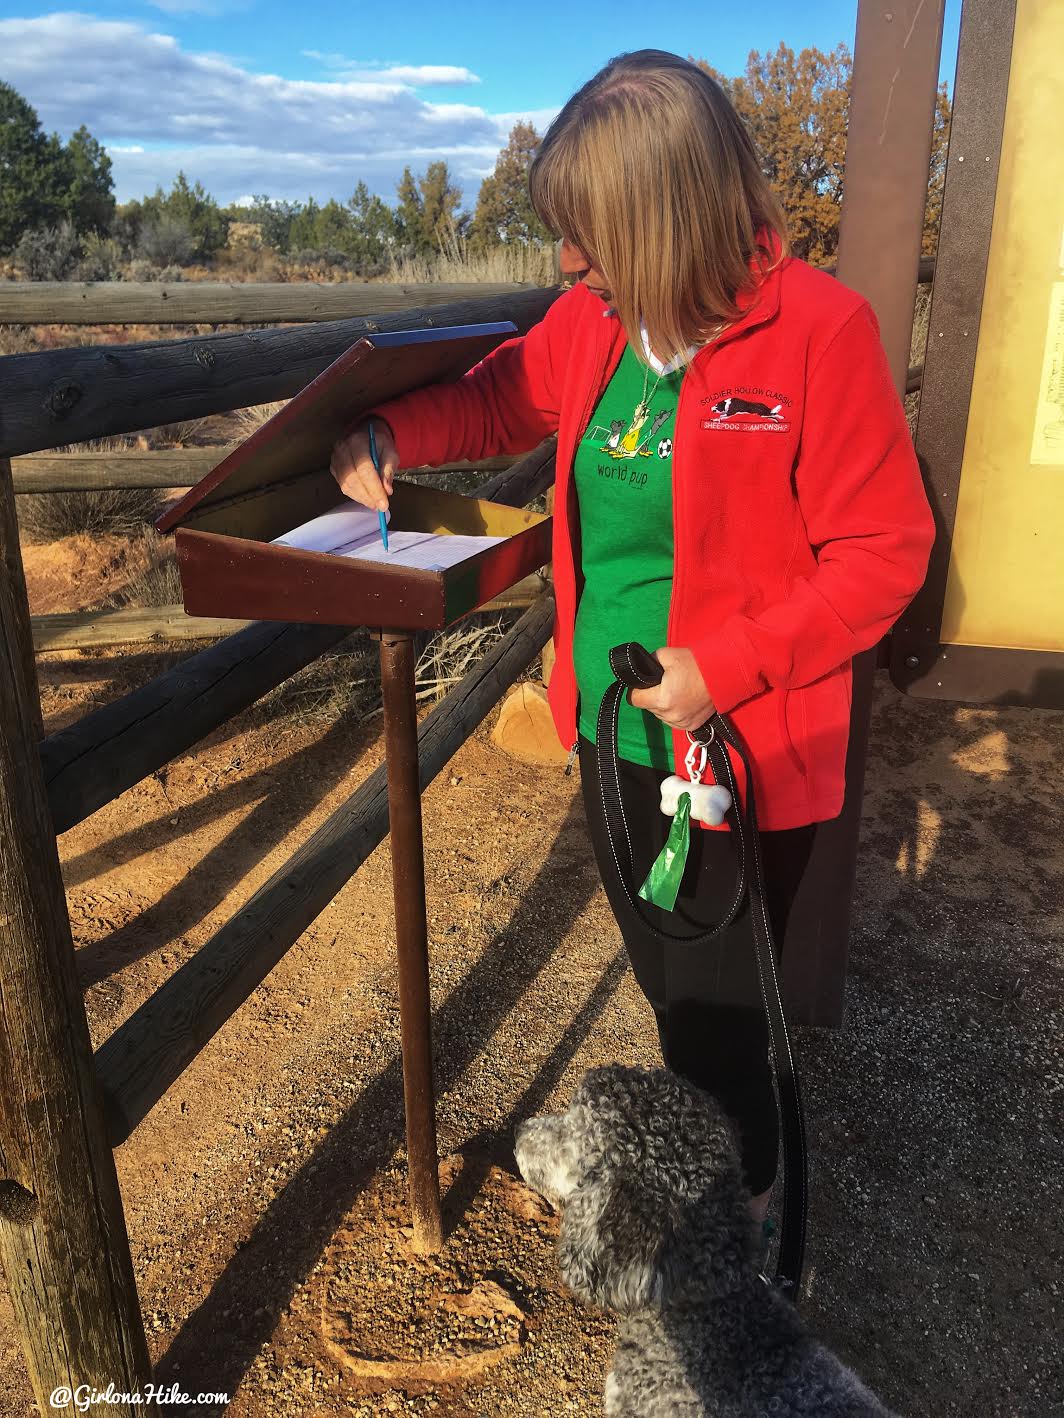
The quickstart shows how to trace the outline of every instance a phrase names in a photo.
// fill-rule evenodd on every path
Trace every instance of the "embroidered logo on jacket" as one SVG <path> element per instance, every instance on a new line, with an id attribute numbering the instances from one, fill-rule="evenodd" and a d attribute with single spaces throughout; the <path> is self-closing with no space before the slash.
<path id="1" fill-rule="evenodd" d="M 787 409 L 791 401 L 784 396 L 775 396 L 775 402 L 769 402 L 767 397 L 760 400 L 729 394 L 712 403 L 710 411 L 711 417 L 702 419 L 702 429 L 717 431 L 752 432 L 786 432 L 790 427 Z M 749 392 L 768 393 L 757 389 Z"/>

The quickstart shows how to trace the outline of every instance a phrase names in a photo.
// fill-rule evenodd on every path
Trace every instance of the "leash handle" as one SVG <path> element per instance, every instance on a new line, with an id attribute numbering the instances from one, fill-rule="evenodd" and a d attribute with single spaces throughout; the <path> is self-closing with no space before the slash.
<path id="1" fill-rule="evenodd" d="M 652 687 L 659 684 L 664 674 L 664 668 L 658 658 L 637 642 L 627 642 L 610 650 L 609 659 L 612 672 L 629 690 L 642 687 Z"/>
<path id="2" fill-rule="evenodd" d="M 797 1303 L 804 1255 L 806 1216 L 807 1162 L 804 1120 L 796 1068 L 777 975 L 774 944 L 764 895 L 764 879 L 750 759 L 743 741 L 726 717 L 716 712 L 690 737 L 705 747 L 717 781 L 731 792 L 730 825 L 737 835 L 739 851 L 739 876 L 731 906 L 720 924 L 697 936 L 680 937 L 656 927 L 647 917 L 635 888 L 631 843 L 621 791 L 617 747 L 617 724 L 621 701 L 632 689 L 652 687 L 660 682 L 665 670 L 658 659 L 637 641 L 612 647 L 608 658 L 615 680 L 603 696 L 596 724 L 596 754 L 600 803 L 618 879 L 628 903 L 645 928 L 662 943 L 699 949 L 713 940 L 734 921 L 748 895 L 762 1003 L 768 1026 L 783 1147 L 783 1201 L 776 1283 Z M 729 752 L 729 746 L 743 764 L 746 776 L 746 805 L 744 811 Z"/>
<path id="3" fill-rule="evenodd" d="M 660 682 L 665 671 L 659 660 L 638 642 L 626 642 L 609 650 L 609 663 L 616 680 L 604 694 L 596 725 L 596 752 L 603 814 L 618 875 L 627 900 L 644 927 L 661 942 L 694 948 L 710 943 L 734 922 L 745 900 L 747 885 L 746 836 L 741 827 L 738 790 L 727 751 L 717 742 L 715 715 L 692 736 L 711 750 L 716 741 L 716 754 L 709 753 L 717 780 L 730 788 L 739 828 L 739 862 L 735 891 L 723 919 L 709 930 L 692 936 L 676 936 L 651 922 L 636 890 L 630 837 L 620 784 L 617 754 L 617 723 L 621 701 L 634 689 L 652 687 Z"/>

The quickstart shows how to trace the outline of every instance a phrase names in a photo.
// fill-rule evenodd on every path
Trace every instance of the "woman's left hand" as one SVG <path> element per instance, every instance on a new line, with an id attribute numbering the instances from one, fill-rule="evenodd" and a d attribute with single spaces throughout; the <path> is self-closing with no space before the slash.
<path id="1" fill-rule="evenodd" d="M 702 726 L 715 711 L 713 702 L 693 654 L 689 649 L 664 647 L 653 652 L 665 670 L 662 679 L 655 687 L 634 690 L 630 692 L 630 702 L 635 707 L 646 710 L 674 728 L 692 731 Z"/>

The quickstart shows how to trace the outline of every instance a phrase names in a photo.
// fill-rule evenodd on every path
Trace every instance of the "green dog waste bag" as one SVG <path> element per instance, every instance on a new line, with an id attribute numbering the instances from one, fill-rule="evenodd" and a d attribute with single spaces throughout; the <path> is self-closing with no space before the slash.
<path id="1" fill-rule="evenodd" d="M 665 844 L 652 866 L 638 894 L 640 898 L 666 911 L 673 911 L 686 864 L 690 842 L 690 816 L 691 800 L 689 792 L 679 794 L 676 812 Z"/>

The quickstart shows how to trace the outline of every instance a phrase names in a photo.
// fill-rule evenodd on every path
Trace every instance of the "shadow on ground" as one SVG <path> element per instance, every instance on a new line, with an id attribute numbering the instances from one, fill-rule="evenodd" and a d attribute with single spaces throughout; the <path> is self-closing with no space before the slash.
<path id="1" fill-rule="evenodd" d="M 403 1137 L 401 1061 L 394 1059 L 368 1084 L 355 1103 L 267 1209 L 245 1245 L 231 1259 L 201 1305 L 190 1317 L 157 1367 L 159 1383 L 179 1382 L 234 1393 L 255 1354 L 271 1335 L 284 1308 L 307 1276 L 360 1189 L 392 1158 Z M 577 873 L 566 856 L 551 855 L 532 882 L 514 916 L 473 963 L 434 1014 L 437 1094 L 444 1096 L 487 1046 L 496 1030 L 545 968 L 598 884 L 590 863 Z M 575 1050 L 612 990 L 607 980 L 598 993 L 545 1063 L 528 1095 L 538 1098 L 566 1061 L 566 1050 Z M 567 835 L 580 808 L 574 805 L 558 836 Z M 449 1203 L 451 1216 L 471 1177 L 467 1177 Z"/>

